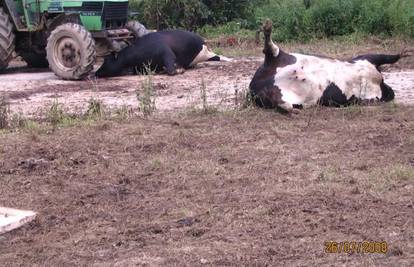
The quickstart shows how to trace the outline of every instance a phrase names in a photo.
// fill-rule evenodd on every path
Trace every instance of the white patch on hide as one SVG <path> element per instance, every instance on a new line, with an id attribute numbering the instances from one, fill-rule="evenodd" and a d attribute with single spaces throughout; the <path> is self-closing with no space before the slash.
<path id="1" fill-rule="evenodd" d="M 211 58 L 217 56 L 214 52 L 210 51 L 208 47 L 205 45 L 203 45 L 202 49 L 200 52 L 192 62 L 190 65 L 190 66 L 194 66 L 199 63 L 206 61 Z"/>
<path id="2" fill-rule="evenodd" d="M 276 45 L 270 37 L 269 38 L 268 45 L 270 46 L 273 56 L 276 57 L 278 56 L 280 52 L 280 48 Z"/>
<path id="3" fill-rule="evenodd" d="M 230 58 L 227 58 L 227 57 L 220 55 L 216 55 L 220 57 L 220 61 L 228 62 L 232 62 L 234 60 Z"/>
<path id="4" fill-rule="evenodd" d="M 307 106 L 311 105 L 315 105 L 322 96 L 324 91 L 330 84 L 334 83 L 344 94 L 348 99 L 354 95 L 354 96 L 363 100 L 372 99 L 380 99 L 382 95 L 380 85 L 383 78 L 380 72 L 372 64 L 365 60 L 359 61 L 352 63 L 333 59 L 297 54 L 291 54 L 297 58 L 296 63 L 282 68 L 278 68 L 275 77 L 275 85 L 279 87 L 282 93 L 282 100 L 288 103 Z"/>

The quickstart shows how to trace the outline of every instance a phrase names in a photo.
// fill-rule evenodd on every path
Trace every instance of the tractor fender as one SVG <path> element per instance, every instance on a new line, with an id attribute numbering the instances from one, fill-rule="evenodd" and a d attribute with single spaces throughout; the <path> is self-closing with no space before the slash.
<path id="1" fill-rule="evenodd" d="M 46 26 L 47 26 L 48 35 L 50 35 L 51 32 L 59 26 L 63 24 L 69 23 L 80 24 L 78 25 L 83 25 L 80 18 L 79 14 L 61 14 L 57 16 L 52 20 L 48 21 Z"/>

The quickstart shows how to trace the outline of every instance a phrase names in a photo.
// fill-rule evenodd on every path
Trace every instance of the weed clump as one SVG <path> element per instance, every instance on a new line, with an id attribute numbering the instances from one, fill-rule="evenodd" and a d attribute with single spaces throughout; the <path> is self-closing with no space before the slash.
<path id="1" fill-rule="evenodd" d="M 5 97 L 0 97 L 0 129 L 4 129 L 8 127 L 9 126 L 10 108 L 9 104 L 6 100 Z"/>
<path id="2" fill-rule="evenodd" d="M 57 126 L 63 121 L 64 117 L 64 112 L 62 106 L 62 104 L 56 99 L 55 98 L 47 113 L 47 121 L 52 124 L 52 126 L 56 127 Z"/>
<path id="3" fill-rule="evenodd" d="M 89 101 L 88 102 L 88 108 L 86 112 L 86 116 L 89 118 L 101 118 L 104 114 L 104 110 L 103 105 L 101 101 L 95 98 L 91 97 Z"/>
<path id="4" fill-rule="evenodd" d="M 141 93 L 140 90 L 136 90 L 136 94 L 139 105 L 139 110 L 143 113 L 144 117 L 147 117 L 153 114 L 156 109 L 156 98 L 154 86 L 153 81 L 153 71 L 148 67 L 146 67 L 143 74 L 145 77 L 144 81 L 141 84 Z"/>

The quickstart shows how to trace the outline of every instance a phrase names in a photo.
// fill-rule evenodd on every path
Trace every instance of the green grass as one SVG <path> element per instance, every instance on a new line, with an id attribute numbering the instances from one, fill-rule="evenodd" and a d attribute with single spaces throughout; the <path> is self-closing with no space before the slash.
<path id="1" fill-rule="evenodd" d="M 224 36 L 229 36 L 229 35 L 238 37 L 239 38 L 251 39 L 255 37 L 255 31 L 250 29 L 247 29 L 243 28 L 241 23 L 237 22 L 229 22 L 229 23 L 222 25 L 217 26 L 207 25 L 198 30 L 198 33 L 208 39 L 217 38 Z"/>
<path id="2" fill-rule="evenodd" d="M 275 38 L 280 41 L 307 41 L 314 38 L 330 38 L 336 36 L 345 36 L 359 33 L 380 36 L 402 36 L 414 39 L 414 1 L 409 0 L 272 0 L 234 1 L 164 1 L 136 0 L 131 2 L 131 7 L 138 8 L 140 13 L 139 20 L 150 28 L 184 28 L 190 30 L 196 30 L 207 38 L 217 38 L 224 35 L 234 35 L 242 37 L 254 37 L 255 32 L 266 18 L 273 20 L 275 26 L 274 33 Z"/>
<path id="3" fill-rule="evenodd" d="M 256 9 L 256 19 L 258 23 L 268 18 L 272 19 L 275 25 L 274 34 L 278 40 L 308 40 L 314 38 L 323 38 L 327 37 L 348 35 L 360 32 L 367 34 L 371 34 L 387 36 L 399 36 L 414 37 L 414 2 L 406 0 L 371 0 L 367 1 L 353 0 L 342 1 L 340 0 L 326 0 L 310 1 L 310 6 L 306 7 L 303 0 L 271 0 L 266 4 Z"/>
<path id="4" fill-rule="evenodd" d="M 154 72 L 151 70 L 149 66 L 145 66 L 144 71 L 143 69 L 142 76 L 143 74 L 145 78 L 141 83 L 141 87 L 136 89 L 136 96 L 138 103 L 138 108 L 142 113 L 145 118 L 149 117 L 151 115 L 155 112 L 156 108 L 156 94 L 153 81 Z"/>

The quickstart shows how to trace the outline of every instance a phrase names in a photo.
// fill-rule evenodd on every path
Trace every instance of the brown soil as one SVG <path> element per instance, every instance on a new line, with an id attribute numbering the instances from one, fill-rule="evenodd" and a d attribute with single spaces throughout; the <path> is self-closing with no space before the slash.
<path id="1" fill-rule="evenodd" d="M 259 110 L 227 111 L 205 115 L 200 112 L 186 112 L 156 117 L 148 120 L 135 119 L 129 122 L 103 121 L 92 125 L 55 130 L 48 129 L 19 133 L 3 133 L 0 139 L 0 204 L 6 206 L 33 210 L 39 213 L 35 221 L 13 232 L 0 236 L 0 261 L 2 266 L 174 266 L 317 266 L 321 265 L 414 266 L 414 121 L 414 107 L 385 106 L 375 107 L 354 107 L 343 109 L 310 109 L 292 117 Z M 385 255 L 357 254 L 326 254 L 323 247 L 326 241 L 366 241 L 388 241 L 390 251 Z"/>
<path id="2" fill-rule="evenodd" d="M 106 120 L 60 129 L 43 126 L 0 132 L 0 206 L 34 210 L 39 214 L 35 221 L 17 230 L 0 236 L 0 266 L 310 266 L 414 266 L 414 107 L 402 104 L 414 104 L 414 58 L 408 58 L 385 70 L 385 79 L 396 91 L 398 105 L 390 104 L 372 107 L 354 106 L 342 109 L 311 108 L 291 117 L 256 109 L 234 110 L 236 92 L 247 90 L 249 81 L 263 58 L 258 56 L 250 58 L 238 56 L 232 63 L 207 63 L 176 77 L 157 75 L 153 77 L 158 113 L 146 120 L 135 118 L 126 121 Z M 79 82 L 60 81 L 50 72 L 34 72 L 17 62 L 15 68 L 0 76 L 0 94 L 9 96 L 12 112 L 42 117 L 55 98 L 70 112 L 84 112 L 91 97 L 99 99 L 111 110 L 125 106 L 137 108 L 136 91 L 140 92 L 145 77 L 135 76 Z M 389 246 L 388 254 L 325 254 L 325 241 L 387 241 Z M 381 52 L 382 44 L 361 47 L 349 47 L 345 44 L 330 45 L 330 50 L 322 46 L 286 49 L 290 51 L 319 53 L 346 58 L 358 53 Z M 209 110 L 206 115 L 198 109 L 203 80 L 208 94 L 208 104 L 226 108 L 219 111 Z M 387 46 L 395 50 L 397 46 L 391 43 Z"/>

